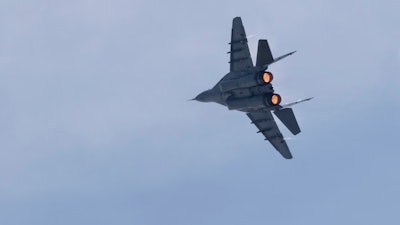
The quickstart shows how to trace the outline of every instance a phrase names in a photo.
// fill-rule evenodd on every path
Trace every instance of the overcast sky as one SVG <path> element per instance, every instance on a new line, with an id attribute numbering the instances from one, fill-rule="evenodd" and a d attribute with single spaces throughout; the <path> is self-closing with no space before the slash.
<path id="1" fill-rule="evenodd" d="M 400 3 L 396 1 L 347 1 L 295 0 L 265 1 L 166 1 L 122 0 L 106 1 L 84 0 L 61 1 L 39 0 L 20 1 L 2 0 L 0 4 L 0 222 L 5 225 L 133 224 L 138 225 L 206 225 L 272 224 L 276 225 L 399 224 L 400 194 L 400 133 Z M 274 57 L 297 49 L 297 53 L 270 67 L 275 79 L 273 85 L 285 103 L 308 97 L 316 97 L 311 101 L 293 107 L 303 133 L 294 137 L 280 125 L 294 156 L 292 160 L 284 160 L 262 136 L 243 113 L 228 110 L 220 105 L 186 101 L 212 86 L 229 71 L 229 46 L 232 18 L 241 15 L 248 36 L 251 53 L 255 58 L 258 39 L 268 38 Z"/>

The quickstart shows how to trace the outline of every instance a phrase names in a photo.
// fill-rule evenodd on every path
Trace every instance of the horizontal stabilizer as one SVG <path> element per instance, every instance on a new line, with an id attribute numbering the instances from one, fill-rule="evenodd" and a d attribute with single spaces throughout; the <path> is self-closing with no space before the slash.
<path id="1" fill-rule="evenodd" d="M 267 40 L 259 40 L 258 47 L 257 57 L 256 66 L 261 66 L 271 64 L 274 60 L 269 46 Z"/>
<path id="2" fill-rule="evenodd" d="M 294 114 L 292 109 L 290 108 L 285 108 L 283 109 L 274 111 L 274 113 L 281 121 L 290 131 L 291 133 L 295 135 L 301 132 L 301 131 L 297 122 Z"/>

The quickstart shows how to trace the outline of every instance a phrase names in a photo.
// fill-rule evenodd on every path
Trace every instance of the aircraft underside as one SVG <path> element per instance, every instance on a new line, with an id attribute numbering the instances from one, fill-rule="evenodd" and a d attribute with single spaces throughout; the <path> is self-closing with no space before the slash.
<path id="1" fill-rule="evenodd" d="M 276 123 L 271 111 L 276 115 L 289 130 L 292 134 L 296 135 L 301 132 L 292 109 L 287 107 L 298 103 L 310 100 L 310 98 L 283 105 L 280 104 L 282 99 L 280 95 L 275 92 L 272 83 L 274 77 L 272 73 L 267 70 L 269 65 L 278 61 L 294 53 L 292 52 L 273 59 L 267 40 L 259 40 L 256 65 L 253 65 L 247 42 L 245 31 L 240 17 L 235 17 L 233 21 L 232 33 L 230 45 L 231 45 L 230 56 L 230 72 L 223 77 L 213 88 L 199 94 L 194 100 L 205 102 L 215 102 L 224 105 L 230 110 L 236 110 L 246 112 L 251 121 L 258 129 L 258 133 L 262 133 L 267 141 L 268 140 L 283 157 L 288 159 L 293 158 L 291 154 L 285 140 Z"/>

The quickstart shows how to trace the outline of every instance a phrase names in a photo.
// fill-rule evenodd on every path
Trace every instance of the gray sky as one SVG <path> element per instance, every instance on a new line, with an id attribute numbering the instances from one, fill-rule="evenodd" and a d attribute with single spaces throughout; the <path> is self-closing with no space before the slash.
<path id="1" fill-rule="evenodd" d="M 399 148 L 398 144 L 400 124 L 400 22 L 398 1 L 268 1 L 129 1 L 125 0 L 103 1 L 86 0 L 66 1 L 6 1 L 0 1 L 0 216 L 2 224 L 138 224 L 142 225 L 253 224 L 327 224 L 397 224 L 400 204 Z M 236 16 L 241 16 L 248 35 L 255 36 L 248 41 L 254 57 L 258 38 L 267 38 L 275 56 L 297 49 L 296 54 L 270 67 L 274 75 L 274 86 L 285 102 L 313 96 L 313 101 L 295 106 L 295 112 L 303 132 L 294 138 L 282 127 L 294 156 L 294 160 L 284 160 L 256 131 L 244 114 L 228 110 L 216 104 L 205 104 L 186 101 L 202 91 L 212 87 L 229 69 L 227 52 L 232 20 Z"/>

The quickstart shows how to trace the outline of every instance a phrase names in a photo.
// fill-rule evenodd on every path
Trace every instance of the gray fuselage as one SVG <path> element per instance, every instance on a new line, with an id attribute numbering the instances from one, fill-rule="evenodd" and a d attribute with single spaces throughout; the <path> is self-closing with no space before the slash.
<path id="1" fill-rule="evenodd" d="M 271 106 L 267 103 L 266 99 L 270 95 L 274 93 L 274 89 L 270 83 L 266 84 L 266 83 L 259 84 L 255 82 L 255 77 L 261 73 L 256 71 L 237 78 L 238 74 L 229 73 L 224 76 L 213 88 L 205 91 L 201 93 L 193 99 L 202 102 L 213 102 L 221 104 L 227 107 L 231 110 L 237 110 L 245 112 L 250 112 L 262 109 L 269 110 L 275 109 L 277 106 Z M 248 84 L 249 87 L 244 87 L 243 88 L 244 84 Z"/>

